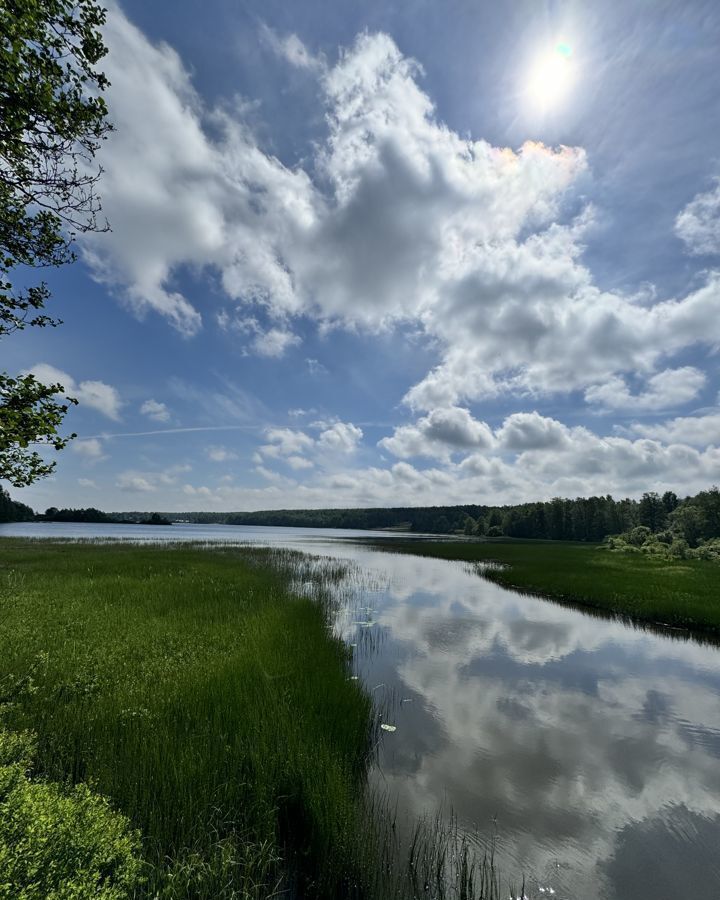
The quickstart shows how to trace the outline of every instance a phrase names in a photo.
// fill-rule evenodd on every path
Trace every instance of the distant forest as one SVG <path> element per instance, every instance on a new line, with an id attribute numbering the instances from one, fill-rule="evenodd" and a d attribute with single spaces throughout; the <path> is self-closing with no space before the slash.
<path id="1" fill-rule="evenodd" d="M 35 517 L 34 511 L 28 506 L 17 501 L 13 501 L 6 490 L 0 487 L 0 522 L 32 521 Z"/>
<path id="2" fill-rule="evenodd" d="M 191 523 L 374 530 L 393 529 L 424 533 L 476 536 L 526 538 L 591 542 L 602 541 L 606 536 L 627 533 L 638 527 L 647 528 L 650 533 L 687 540 L 692 547 L 700 541 L 720 537 L 720 491 L 714 487 L 682 500 L 669 491 L 662 495 L 652 492 L 645 493 L 640 500 L 627 499 L 615 500 L 610 496 L 570 499 L 556 498 L 550 501 L 501 506 L 476 505 L 355 509 L 275 510 L 240 513 L 195 512 L 150 514 L 146 512 L 104 513 L 96 509 L 50 509 L 36 518 L 49 521 L 82 522 L 115 522 L 164 524 L 170 521 Z M 13 501 L 0 488 L 0 521 L 28 520 L 36 517 L 28 506 Z"/>

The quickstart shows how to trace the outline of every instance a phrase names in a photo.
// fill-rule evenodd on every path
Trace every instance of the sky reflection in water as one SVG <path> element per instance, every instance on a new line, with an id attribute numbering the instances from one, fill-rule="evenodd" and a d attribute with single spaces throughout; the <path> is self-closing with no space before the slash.
<path id="1" fill-rule="evenodd" d="M 357 669 L 369 686 L 397 698 L 392 710 L 398 732 L 384 735 L 376 780 L 411 813 L 453 808 L 462 827 L 497 836 L 497 857 L 504 874 L 524 873 L 529 877 L 528 897 L 544 896 L 539 887 L 554 887 L 558 897 L 617 900 L 703 896 L 720 886 L 720 656 L 716 647 L 666 637 L 505 590 L 477 576 L 459 563 L 361 550 L 353 555 L 366 573 L 369 587 L 353 583 L 357 605 L 371 607 L 372 629 L 382 634 L 374 652 L 358 654 Z M 350 609 L 338 626 L 348 642 L 358 642 L 359 627 Z"/>

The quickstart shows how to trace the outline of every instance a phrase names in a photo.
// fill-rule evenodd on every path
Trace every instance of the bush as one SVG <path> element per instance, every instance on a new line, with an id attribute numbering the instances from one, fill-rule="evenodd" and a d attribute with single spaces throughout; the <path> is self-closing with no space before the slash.
<path id="1" fill-rule="evenodd" d="M 31 780 L 28 773 L 35 747 L 34 737 L 27 732 L 13 733 L 0 729 L 0 899 L 7 900 L 121 900 L 131 897 L 140 883 L 139 836 L 130 829 L 126 818 L 112 810 L 106 800 L 94 794 L 84 784 L 68 790 L 57 784 Z"/>
<path id="2" fill-rule="evenodd" d="M 640 547 L 644 545 L 652 534 L 651 529 L 643 525 L 641 525 L 634 528 L 623 536 L 627 542 L 633 546 Z"/>

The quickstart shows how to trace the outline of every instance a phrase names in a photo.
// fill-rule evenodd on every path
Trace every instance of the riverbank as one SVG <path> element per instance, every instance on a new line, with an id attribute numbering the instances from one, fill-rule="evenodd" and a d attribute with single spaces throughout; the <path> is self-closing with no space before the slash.
<path id="1" fill-rule="evenodd" d="M 313 886 L 318 896 L 332 896 L 340 883 L 353 877 L 366 766 L 374 737 L 371 701 L 359 684 L 348 677 L 348 649 L 330 633 L 321 591 L 338 575 L 337 564 L 309 565 L 307 557 L 281 551 L 58 544 L 4 540 L 0 544 L 0 676 L 5 702 L 1 724 L 12 733 L 31 731 L 38 737 L 33 774 L 53 782 L 87 783 L 140 831 L 144 864 L 140 896 L 266 898 L 281 885 Z M 315 599 L 291 596 L 292 582 L 313 580 Z"/>
<path id="2" fill-rule="evenodd" d="M 378 543 L 377 547 L 384 550 L 472 563 L 498 562 L 500 568 L 478 568 L 481 575 L 504 586 L 556 600 L 626 617 L 635 621 L 720 635 L 720 598 L 718 591 L 720 568 L 717 563 L 700 560 L 658 560 L 643 555 L 610 552 L 601 544 L 536 541 L 489 540 L 484 541 L 397 541 L 392 544 Z"/>

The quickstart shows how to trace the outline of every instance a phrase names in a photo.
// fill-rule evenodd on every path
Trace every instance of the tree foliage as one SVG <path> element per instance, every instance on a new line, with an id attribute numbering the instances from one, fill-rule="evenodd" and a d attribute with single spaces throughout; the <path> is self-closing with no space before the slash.
<path id="1" fill-rule="evenodd" d="M 35 268 L 59 266 L 75 260 L 72 244 L 77 233 L 106 229 L 107 225 L 98 221 L 100 205 L 94 188 L 102 170 L 93 166 L 94 155 L 110 129 L 102 93 L 109 82 L 96 67 L 106 52 L 100 32 L 106 11 L 93 0 L 5 0 L 0 6 L 0 338 L 24 328 L 55 326 L 61 323 L 44 312 L 49 293 L 46 283 L 23 284 Z M 45 386 L 31 375 L 15 377 L 0 372 L 0 477 L 20 487 L 48 474 L 53 469 L 31 445 L 38 444 L 61 450 L 72 436 L 61 438 L 58 429 L 72 399 L 55 399 L 64 390 L 61 384 Z"/>

